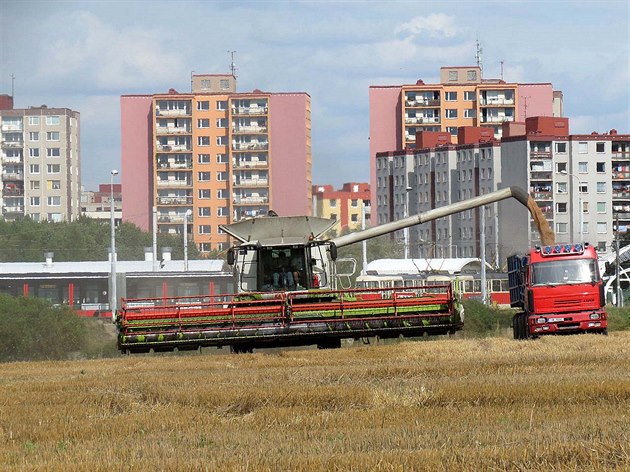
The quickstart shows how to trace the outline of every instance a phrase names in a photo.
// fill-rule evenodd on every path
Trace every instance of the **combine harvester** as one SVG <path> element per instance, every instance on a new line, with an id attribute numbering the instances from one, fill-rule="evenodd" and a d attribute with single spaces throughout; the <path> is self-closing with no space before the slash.
<path id="1" fill-rule="evenodd" d="M 226 295 L 125 300 L 115 320 L 119 331 L 118 347 L 124 353 L 197 349 L 208 346 L 229 346 L 233 352 L 251 352 L 254 348 L 309 345 L 315 344 L 321 348 L 337 348 L 344 338 L 417 336 L 453 333 L 463 328 L 461 308 L 454 296 L 451 285 L 421 285 L 396 289 L 338 289 L 336 283 L 337 248 L 389 233 L 456 213 L 513 197 L 532 210 L 536 205 L 521 188 L 512 187 L 372 228 L 327 240 L 319 237 L 335 223 L 331 220 L 309 217 L 262 217 L 244 220 L 222 228 L 241 243 L 228 251 L 228 264 L 233 266 L 237 294 Z"/>

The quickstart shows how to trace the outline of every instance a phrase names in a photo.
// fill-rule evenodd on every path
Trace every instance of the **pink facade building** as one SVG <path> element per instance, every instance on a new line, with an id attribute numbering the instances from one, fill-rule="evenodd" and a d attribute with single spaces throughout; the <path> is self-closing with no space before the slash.
<path id="1" fill-rule="evenodd" d="M 124 205 L 123 220 L 132 222 L 145 230 L 151 228 L 154 206 L 158 232 L 179 234 L 184 228 L 203 254 L 228 248 L 228 236 L 220 230 L 220 226 L 245 218 L 267 214 L 271 210 L 282 216 L 309 215 L 311 211 L 311 120 L 310 97 L 305 93 L 269 93 L 256 90 L 249 93 L 237 93 L 234 75 L 193 75 L 192 93 L 180 93 L 172 89 L 168 93 L 147 95 L 125 95 L 121 97 L 122 175 Z"/>
<path id="2" fill-rule="evenodd" d="M 399 85 L 370 86 L 369 92 L 370 108 L 370 169 L 372 193 L 376 192 L 376 153 L 416 148 L 416 134 L 420 132 L 449 132 L 453 138 L 453 142 L 457 143 L 459 128 L 473 126 L 486 127 L 492 130 L 495 139 L 501 139 L 502 123 L 521 121 L 530 116 L 562 116 L 562 92 L 554 91 L 551 83 L 508 83 L 503 80 L 482 78 L 482 70 L 478 66 L 462 67 L 458 66 L 440 68 L 440 84 L 427 84 L 419 79 L 415 84 Z"/>

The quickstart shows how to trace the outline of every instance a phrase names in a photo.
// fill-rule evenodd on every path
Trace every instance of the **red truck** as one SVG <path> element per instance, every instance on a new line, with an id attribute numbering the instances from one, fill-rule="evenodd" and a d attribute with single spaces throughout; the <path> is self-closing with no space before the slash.
<path id="1" fill-rule="evenodd" d="M 508 275 L 511 307 L 521 309 L 514 316 L 512 322 L 514 339 L 524 339 L 549 334 L 569 334 L 589 332 L 607 334 L 607 315 L 603 308 L 605 304 L 604 286 L 599 273 L 595 248 L 586 244 L 559 244 L 533 248 L 527 256 L 513 255 L 508 258 Z"/>

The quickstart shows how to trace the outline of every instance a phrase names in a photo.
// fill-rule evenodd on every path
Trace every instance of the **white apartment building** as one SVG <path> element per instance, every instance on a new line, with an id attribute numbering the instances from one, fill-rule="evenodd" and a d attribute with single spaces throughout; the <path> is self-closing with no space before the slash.
<path id="1" fill-rule="evenodd" d="M 610 133 L 585 135 L 569 135 L 568 118 L 534 117 L 523 123 L 512 123 L 504 127 L 502 140 L 487 139 L 472 127 L 460 128 L 459 145 L 425 145 L 416 150 L 405 150 L 377 154 L 378 189 L 377 220 L 379 224 L 402 218 L 400 204 L 402 191 L 410 194 L 410 213 L 419 213 L 511 186 L 518 186 L 526 190 L 539 207 L 556 235 L 557 243 L 588 242 L 602 251 L 610 250 L 618 216 L 620 231 L 626 231 L 630 222 L 630 135 L 619 135 L 614 129 Z M 527 208 L 512 198 L 485 207 L 466 211 L 412 228 L 410 232 L 411 257 L 480 257 L 481 230 L 484 229 L 486 261 L 502 268 L 507 256 L 541 243 L 538 230 Z M 400 186 L 401 162 L 413 162 L 412 174 L 406 176 L 410 191 Z M 431 133 L 418 133 L 418 139 L 426 138 Z"/>
<path id="2" fill-rule="evenodd" d="M 80 202 L 80 146 L 79 113 L 66 108 L 31 107 L 27 109 L 15 109 L 11 107 L 7 109 L 0 109 L 0 157 L 2 165 L 1 181 L 2 195 L 1 201 L 2 217 L 9 221 L 21 216 L 28 216 L 36 221 L 71 221 L 79 217 L 81 209 Z"/>

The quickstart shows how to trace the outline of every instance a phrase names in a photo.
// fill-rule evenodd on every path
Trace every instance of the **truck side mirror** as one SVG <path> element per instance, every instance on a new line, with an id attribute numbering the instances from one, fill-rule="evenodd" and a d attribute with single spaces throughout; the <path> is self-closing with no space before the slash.
<path id="1" fill-rule="evenodd" d="M 338 255 L 337 252 L 337 248 L 335 244 L 331 242 L 329 247 L 330 255 L 331 259 L 334 261 L 336 260 Z"/>
<path id="2" fill-rule="evenodd" d="M 230 248 L 227 252 L 227 264 L 231 266 L 233 265 L 235 261 L 235 257 L 233 248 Z"/>

